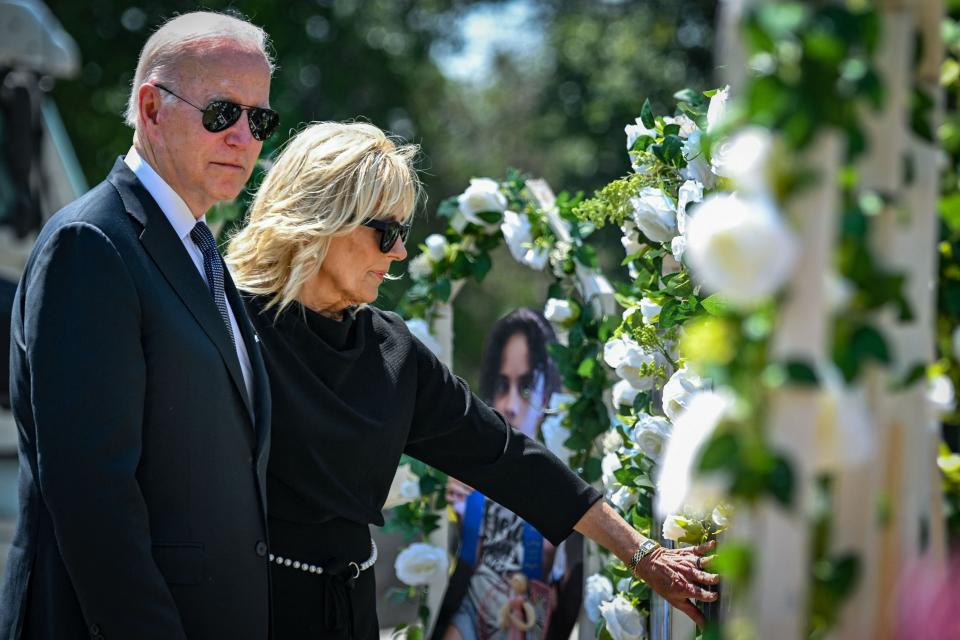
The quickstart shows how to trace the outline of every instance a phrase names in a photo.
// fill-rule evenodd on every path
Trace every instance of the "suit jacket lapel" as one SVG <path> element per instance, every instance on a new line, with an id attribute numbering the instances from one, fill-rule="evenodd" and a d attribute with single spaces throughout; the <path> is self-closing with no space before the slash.
<path id="1" fill-rule="evenodd" d="M 235 348 L 231 341 L 220 315 L 206 285 L 163 212 L 125 163 L 119 158 L 108 178 L 118 191 L 128 213 L 143 225 L 140 239 L 146 250 L 172 287 L 219 351 L 233 381 L 249 410 L 250 406 Z M 234 307 L 234 314 L 243 313 L 243 309 Z"/>
<path id="2" fill-rule="evenodd" d="M 254 418 L 255 429 L 257 436 L 257 452 L 261 451 L 266 437 L 269 431 L 270 411 L 270 395 L 267 370 L 260 349 L 260 339 L 246 313 L 244 303 L 235 286 L 228 269 L 224 269 L 224 283 L 227 300 L 234 312 L 243 339 L 246 346 L 251 366 L 253 395 L 253 404 L 251 414 Z"/>

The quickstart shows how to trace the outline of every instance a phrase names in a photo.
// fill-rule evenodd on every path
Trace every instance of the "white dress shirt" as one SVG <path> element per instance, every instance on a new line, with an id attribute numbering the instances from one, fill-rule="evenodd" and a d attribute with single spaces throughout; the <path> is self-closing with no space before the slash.
<path id="1" fill-rule="evenodd" d="M 195 219 L 186 203 L 140 155 L 132 146 L 124 159 L 125 164 L 130 168 L 157 203 L 172 226 L 203 280 L 209 288 L 203 262 L 203 256 L 201 250 L 193 241 L 190 234 L 197 221 L 205 221 L 205 216 Z M 233 310 L 228 299 L 227 308 L 234 339 L 234 344 L 240 365 L 248 397 L 252 407 L 253 403 L 252 369 L 248 353 Z"/>

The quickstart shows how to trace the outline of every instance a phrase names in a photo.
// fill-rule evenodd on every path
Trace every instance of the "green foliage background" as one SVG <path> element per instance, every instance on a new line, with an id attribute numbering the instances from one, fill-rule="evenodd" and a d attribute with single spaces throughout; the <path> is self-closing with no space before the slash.
<path id="1" fill-rule="evenodd" d="M 463 190 L 471 176 L 499 176 L 508 165 L 547 179 L 556 191 L 592 191 L 629 170 L 622 127 L 636 118 L 646 96 L 660 112 L 672 103 L 672 93 L 685 86 L 704 87 L 711 83 L 715 3 L 704 0 L 607 0 L 600 2 L 557 0 L 523 2 L 535 15 L 528 27 L 531 41 L 542 41 L 543 47 L 521 57 L 506 51 L 496 54 L 490 75 L 464 83 L 444 77 L 432 53 L 459 49 L 464 43 L 459 23 L 468 12 L 511 3 L 468 0 L 241 0 L 198 3 L 179 0 L 144 0 L 134 4 L 121 0 L 48 0 L 48 7 L 81 47 L 82 71 L 79 79 L 58 81 L 53 93 L 90 185 L 99 181 L 129 146 L 132 132 L 121 121 L 138 53 L 149 34 L 168 16 L 197 9 L 236 10 L 265 28 L 272 37 L 279 67 L 272 83 L 271 103 L 283 116 L 282 131 L 266 144 L 265 156 L 290 137 L 300 123 L 312 120 L 365 119 L 422 146 L 421 171 L 428 195 L 427 210 L 414 230 L 411 246 L 443 225 L 433 212 L 440 201 Z M 483 285 L 468 287 L 458 300 L 456 369 L 468 379 L 475 379 L 484 334 L 493 321 L 518 305 L 542 306 L 549 281 L 516 264 L 505 254 L 494 256 L 495 270 Z M 621 250 L 614 229 L 608 231 L 600 260 L 609 272 L 620 267 Z M 409 283 L 404 280 L 383 288 L 379 305 L 392 309 Z M 234 211 L 243 211 L 246 196 Z"/>

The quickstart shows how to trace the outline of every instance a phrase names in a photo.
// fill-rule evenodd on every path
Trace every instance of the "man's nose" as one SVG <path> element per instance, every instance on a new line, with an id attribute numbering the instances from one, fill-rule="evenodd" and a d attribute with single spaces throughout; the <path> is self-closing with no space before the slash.
<path id="1" fill-rule="evenodd" d="M 225 139 L 227 143 L 233 146 L 242 146 L 257 142 L 251 133 L 248 112 L 245 108 L 236 122 L 227 129 L 227 135 Z"/>

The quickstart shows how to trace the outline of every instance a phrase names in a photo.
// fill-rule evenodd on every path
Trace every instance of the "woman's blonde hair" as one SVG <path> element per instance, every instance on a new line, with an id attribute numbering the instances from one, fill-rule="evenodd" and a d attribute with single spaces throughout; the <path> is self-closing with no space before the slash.
<path id="1" fill-rule="evenodd" d="M 317 122 L 309 125 L 288 142 L 266 175 L 255 196 L 246 225 L 230 241 L 226 258 L 238 288 L 254 294 L 269 296 L 266 308 L 277 306 L 277 314 L 297 299 L 305 283 L 318 272 L 325 257 L 332 237 L 350 233 L 366 220 L 391 218 L 403 221 L 412 215 L 422 192 L 414 163 L 419 147 L 407 144 L 398 145 L 376 126 L 364 123 Z"/>

